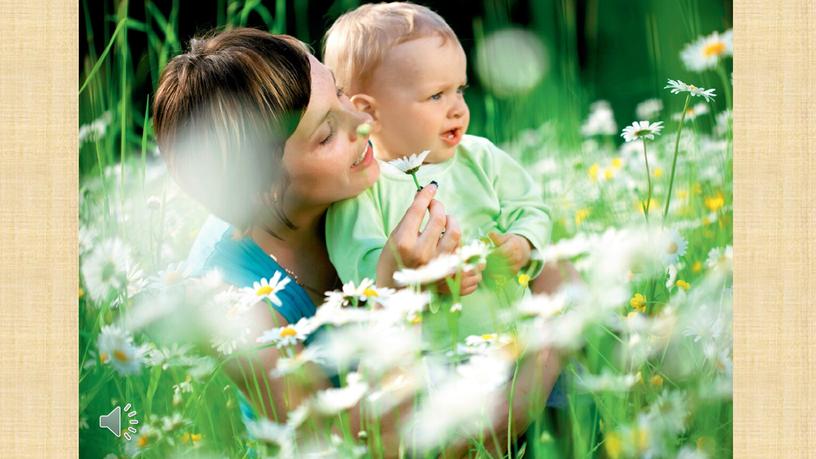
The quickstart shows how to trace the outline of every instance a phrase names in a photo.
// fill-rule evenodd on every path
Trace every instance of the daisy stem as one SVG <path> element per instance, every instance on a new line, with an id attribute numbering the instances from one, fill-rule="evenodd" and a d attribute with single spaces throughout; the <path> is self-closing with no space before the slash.
<path id="1" fill-rule="evenodd" d="M 726 109 L 728 109 L 732 106 L 731 91 L 731 86 L 728 78 L 726 72 L 724 64 L 721 59 L 717 67 L 717 72 L 720 77 L 721 78 L 724 90 L 726 102 Z"/>
<path id="2" fill-rule="evenodd" d="M 686 98 L 682 112 L 676 137 L 674 153 L 667 196 L 663 216 L 663 223 L 664 225 L 668 214 L 675 175 L 679 147 L 679 142 L 687 111 L 691 96 L 688 94 Z"/>
<path id="3" fill-rule="evenodd" d="M 416 175 L 415 173 L 411 173 L 411 175 L 415 184 L 416 188 L 417 186 L 417 191 L 419 191 L 423 188 L 421 187 L 416 177 Z"/>
<path id="4" fill-rule="evenodd" d="M 652 191 L 652 187 L 650 175 L 650 171 L 646 149 L 645 139 L 641 139 L 643 146 L 643 150 L 646 169 L 647 181 L 647 197 L 646 202 L 644 206 L 644 214 L 648 225 L 649 219 L 649 209 L 651 201 Z"/>

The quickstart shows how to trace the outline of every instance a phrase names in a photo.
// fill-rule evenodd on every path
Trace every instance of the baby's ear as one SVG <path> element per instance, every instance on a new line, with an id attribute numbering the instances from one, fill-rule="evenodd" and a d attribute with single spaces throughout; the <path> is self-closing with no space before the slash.
<path id="1" fill-rule="evenodd" d="M 367 94 L 361 94 L 357 94 L 351 97 L 350 100 L 357 110 L 367 113 L 371 116 L 375 124 L 379 122 L 378 117 L 377 102 L 375 98 Z"/>

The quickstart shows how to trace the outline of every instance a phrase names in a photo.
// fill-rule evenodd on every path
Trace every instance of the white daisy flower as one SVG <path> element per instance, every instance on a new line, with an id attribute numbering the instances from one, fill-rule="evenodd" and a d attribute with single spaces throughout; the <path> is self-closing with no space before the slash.
<path id="1" fill-rule="evenodd" d="M 733 43 L 732 30 L 730 29 L 722 33 L 716 31 L 709 35 L 700 37 L 695 41 L 687 45 L 681 53 L 681 57 L 687 69 L 692 71 L 699 72 L 716 67 L 722 58 L 729 56 L 733 56 Z"/>
<path id="2" fill-rule="evenodd" d="M 456 254 L 443 254 L 422 267 L 414 269 L 406 268 L 394 273 L 393 278 L 398 285 L 403 286 L 414 286 L 427 284 L 435 282 L 445 278 L 457 272 L 461 264 L 461 258 Z"/>
<path id="3" fill-rule="evenodd" d="M 255 340 L 259 343 L 272 343 L 278 348 L 290 347 L 294 346 L 300 341 L 304 341 L 308 335 L 314 331 L 312 321 L 308 318 L 301 318 L 295 325 L 290 324 L 265 331 L 261 336 Z"/>
<path id="4" fill-rule="evenodd" d="M 413 154 L 390 161 L 388 163 L 406 174 L 415 174 L 422 165 L 426 157 L 430 154 L 430 150 L 425 150 L 417 154 Z"/>
<path id="5" fill-rule="evenodd" d="M 652 119 L 657 117 L 663 108 L 663 102 L 659 99 L 653 98 L 644 101 L 640 103 L 636 106 L 636 114 L 638 118 L 643 119 Z"/>
<path id="6" fill-rule="evenodd" d="M 650 123 L 649 121 L 634 121 L 632 125 L 624 128 L 621 134 L 625 141 L 626 142 L 631 142 L 642 139 L 654 139 L 655 135 L 659 135 L 663 127 L 661 122 Z"/>
<path id="7" fill-rule="evenodd" d="M 169 265 L 163 270 L 158 272 L 153 282 L 157 287 L 169 287 L 180 284 L 186 278 L 190 277 L 192 270 L 183 261 L 178 263 L 173 263 Z"/>
<path id="8" fill-rule="evenodd" d="M 672 435 L 676 435 L 682 433 L 685 429 L 686 419 L 689 414 L 686 398 L 682 392 L 676 391 L 665 391 L 660 394 L 655 402 L 650 407 L 649 414 L 657 424 Z"/>
<path id="9" fill-rule="evenodd" d="M 340 298 L 342 307 L 354 302 L 355 298 L 360 303 L 365 303 L 372 299 L 380 301 L 395 293 L 393 289 L 382 287 L 376 287 L 372 279 L 364 278 L 357 287 L 352 280 L 343 285 Z M 327 292 L 327 296 L 331 296 L 331 294 L 337 292 Z"/>
<path id="10" fill-rule="evenodd" d="M 280 300 L 277 296 L 277 293 L 283 290 L 286 285 L 290 282 L 289 276 L 283 277 L 281 271 L 276 271 L 271 279 L 262 278 L 259 282 L 254 282 L 253 287 L 249 290 L 253 291 L 258 300 L 266 298 L 270 300 L 274 305 L 281 306 L 282 304 Z"/>
<path id="11" fill-rule="evenodd" d="M 685 115 L 685 121 L 691 121 L 702 115 L 709 113 L 709 108 L 707 104 L 700 102 L 687 109 Z M 672 115 L 673 120 L 680 121 L 683 117 L 683 113 L 682 112 Z"/>
<path id="12" fill-rule="evenodd" d="M 675 80 L 669 79 L 667 86 L 663 89 L 670 89 L 671 94 L 678 94 L 682 92 L 688 92 L 691 96 L 703 97 L 707 102 L 716 97 L 715 89 L 708 89 L 700 88 L 694 85 L 687 84 L 679 80 Z"/>
<path id="13" fill-rule="evenodd" d="M 478 265 L 486 263 L 486 259 L 490 251 L 489 245 L 479 240 L 474 240 L 474 241 L 459 248 L 456 253 L 459 257 L 462 263 L 463 271 L 467 272 L 473 269 Z"/>
<path id="14" fill-rule="evenodd" d="M 348 374 L 346 380 L 348 384 L 344 387 L 327 389 L 316 393 L 311 402 L 311 406 L 315 411 L 324 415 L 331 416 L 339 413 L 352 407 L 360 401 L 369 389 L 369 385 L 362 378 L 358 373 L 354 372 Z"/>
<path id="15" fill-rule="evenodd" d="M 131 335 L 117 326 L 113 325 L 106 325 L 102 329 L 97 341 L 99 359 L 102 364 L 109 364 L 118 372 L 122 375 L 129 375 L 136 374 L 140 371 L 144 355 L 144 349 L 140 347 L 135 346 Z"/>
<path id="16" fill-rule="evenodd" d="M 590 113 L 588 118 L 582 126 L 581 131 L 584 136 L 589 137 L 597 135 L 614 135 L 617 130 L 617 125 L 614 119 L 614 114 L 609 103 L 603 100 L 594 102 L 590 107 Z"/>
<path id="17" fill-rule="evenodd" d="M 665 262 L 667 265 L 671 265 L 675 263 L 685 254 L 688 243 L 677 230 L 671 230 L 669 233 L 669 237 L 665 249 Z"/>
<path id="18" fill-rule="evenodd" d="M 709 252 L 707 257 L 706 264 L 709 268 L 730 268 L 733 261 L 733 251 L 732 246 L 729 245 L 725 247 L 712 248 Z"/>
<path id="19" fill-rule="evenodd" d="M 120 239 L 115 238 L 104 241 L 95 248 L 90 255 L 85 258 L 82 264 L 82 272 L 89 295 L 95 302 L 102 302 L 113 294 L 121 292 L 127 288 L 127 276 L 129 268 L 134 266 L 130 251 Z"/>

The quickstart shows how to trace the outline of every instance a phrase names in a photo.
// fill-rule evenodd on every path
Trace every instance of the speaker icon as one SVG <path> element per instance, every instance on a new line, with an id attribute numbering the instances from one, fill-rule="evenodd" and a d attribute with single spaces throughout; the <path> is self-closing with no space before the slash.
<path id="1" fill-rule="evenodd" d="M 118 438 L 122 435 L 121 424 L 122 409 L 120 406 L 116 406 L 112 411 L 105 415 L 99 416 L 99 427 L 108 429 L 110 431 Z M 135 419 L 131 419 L 128 422 L 129 425 L 124 433 L 125 440 L 131 441 L 131 434 L 135 434 L 137 431 L 134 426 L 139 424 L 139 421 Z M 130 411 L 131 407 L 131 403 L 125 404 L 124 411 L 129 419 L 137 415 L 137 411 Z"/>

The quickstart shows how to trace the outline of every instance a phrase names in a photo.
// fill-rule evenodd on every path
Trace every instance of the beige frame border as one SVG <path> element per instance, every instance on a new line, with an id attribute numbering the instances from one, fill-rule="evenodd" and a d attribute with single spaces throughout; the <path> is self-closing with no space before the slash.
<path id="1" fill-rule="evenodd" d="M 78 2 L 62 1 L 27 0 L 20 2 L 3 2 L 3 16 L 0 22 L 0 189 L 0 225 L 3 229 L 0 238 L 0 382 L 0 454 L 4 457 L 76 457 L 78 453 L 78 360 L 77 301 L 78 285 L 77 224 L 78 43 Z"/>
<path id="2" fill-rule="evenodd" d="M 812 385 L 816 376 L 812 335 L 816 336 L 816 314 L 813 310 L 816 272 L 816 210 L 813 180 L 816 169 L 813 142 L 816 137 L 815 99 L 816 31 L 810 26 L 816 16 L 816 4 L 811 0 L 785 0 L 776 2 L 739 0 L 734 3 L 734 90 L 734 248 L 734 457 L 813 457 L 816 451 L 813 439 L 816 433 L 816 405 Z"/>
<path id="3" fill-rule="evenodd" d="M 816 331 L 813 304 L 816 240 L 816 207 L 813 203 L 816 168 L 812 141 L 816 136 L 815 106 L 816 80 L 809 69 L 816 67 L 816 32 L 809 30 L 810 19 L 816 17 L 816 3 L 805 0 L 764 1 L 738 0 L 734 3 L 735 75 L 735 227 L 734 337 L 735 457 L 813 457 L 810 439 L 816 434 L 815 398 L 810 387 L 816 376 L 810 335 Z M 77 330 L 77 174 L 78 2 L 31 0 L 4 5 L 4 16 L 0 23 L 0 188 L 2 236 L 0 240 L 0 326 L 0 451 L 7 457 L 69 457 L 78 455 Z"/>

